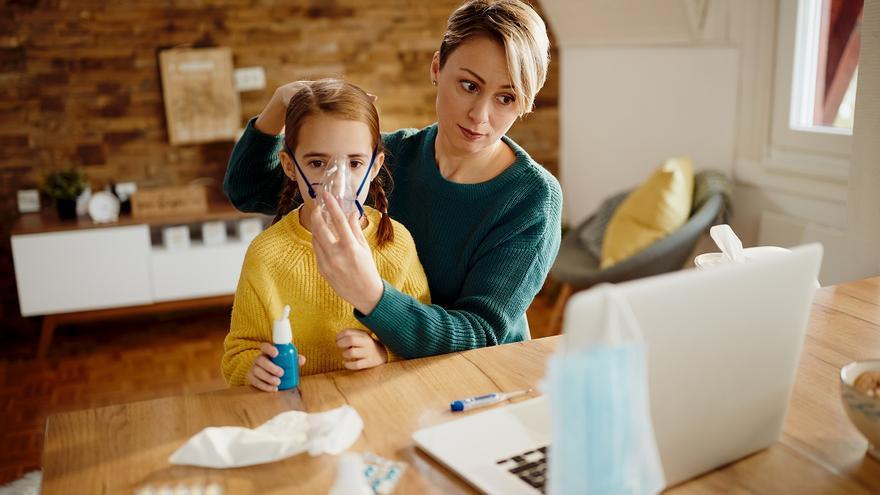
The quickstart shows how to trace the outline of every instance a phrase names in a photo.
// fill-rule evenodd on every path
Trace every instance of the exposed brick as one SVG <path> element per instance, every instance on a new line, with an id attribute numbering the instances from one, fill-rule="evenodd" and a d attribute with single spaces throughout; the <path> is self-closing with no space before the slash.
<path id="1" fill-rule="evenodd" d="M 0 72 L 20 72 L 25 70 L 26 58 L 26 51 L 24 47 L 18 46 L 16 47 L 4 48 L 0 48 Z"/>
<path id="2" fill-rule="evenodd" d="M 116 146 L 140 139 L 145 134 L 140 130 L 134 130 L 130 131 L 116 131 L 106 132 L 104 135 L 104 142 L 110 145 Z"/>
<path id="3" fill-rule="evenodd" d="M 79 163 L 85 166 L 102 165 L 106 163 L 105 153 L 100 145 L 80 145 L 76 147 L 76 153 L 79 159 Z"/>

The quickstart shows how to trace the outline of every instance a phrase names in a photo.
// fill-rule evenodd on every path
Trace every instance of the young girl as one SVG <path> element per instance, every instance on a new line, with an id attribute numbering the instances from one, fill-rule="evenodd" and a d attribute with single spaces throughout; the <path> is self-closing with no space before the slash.
<path id="1" fill-rule="evenodd" d="M 376 209 L 365 206 L 359 220 L 364 238 L 371 248 L 378 273 L 390 285 L 424 303 L 429 303 L 428 284 L 410 232 L 387 215 L 387 201 L 379 172 L 385 165 L 377 111 L 370 97 L 360 88 L 341 80 L 323 80 L 309 83 L 290 100 L 285 119 L 284 151 L 278 154 L 287 181 L 280 198 L 275 222 L 252 242 L 245 257 L 236 293 L 222 364 L 223 373 L 230 386 L 249 384 L 264 391 L 276 391 L 282 371 L 269 360 L 276 352 L 271 343 L 272 320 L 279 318 L 285 305 L 289 305 L 294 344 L 305 362 L 301 368 L 302 375 L 344 369 L 362 369 L 385 363 L 391 357 L 385 348 L 355 317 L 352 306 L 337 295 L 318 272 L 310 231 L 312 213 L 318 207 L 316 197 L 322 192 L 321 181 L 331 159 L 344 156 L 353 184 L 362 186 L 357 197 L 359 208 L 370 194 Z M 290 211 L 297 192 L 302 197 L 303 205 Z"/>

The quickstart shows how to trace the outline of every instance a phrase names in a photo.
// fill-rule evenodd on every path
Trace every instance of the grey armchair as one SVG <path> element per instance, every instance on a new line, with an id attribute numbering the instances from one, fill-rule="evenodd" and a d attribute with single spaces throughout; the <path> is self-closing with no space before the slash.
<path id="1" fill-rule="evenodd" d="M 594 220 L 592 216 L 566 234 L 562 240 L 559 253 L 551 269 L 551 276 L 561 284 L 551 317 L 552 326 L 558 329 L 564 307 L 571 294 L 577 290 L 582 290 L 603 282 L 614 283 L 660 274 L 681 269 L 685 264 L 702 234 L 712 226 L 724 209 L 724 197 L 720 192 L 710 196 L 700 207 L 692 212 L 687 222 L 675 231 L 634 255 L 604 270 L 599 267 L 600 260 L 596 259 L 582 244 L 578 233 Z"/>

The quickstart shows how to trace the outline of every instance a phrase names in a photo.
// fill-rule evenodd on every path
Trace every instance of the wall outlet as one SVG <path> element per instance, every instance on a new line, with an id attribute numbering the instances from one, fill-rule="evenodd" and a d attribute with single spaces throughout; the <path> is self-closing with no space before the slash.
<path id="1" fill-rule="evenodd" d="M 235 69 L 234 73 L 235 85 L 235 89 L 240 92 L 247 91 L 261 90 L 265 88 L 266 84 L 266 76 L 263 67 L 256 66 L 258 67 L 248 67 Z"/>

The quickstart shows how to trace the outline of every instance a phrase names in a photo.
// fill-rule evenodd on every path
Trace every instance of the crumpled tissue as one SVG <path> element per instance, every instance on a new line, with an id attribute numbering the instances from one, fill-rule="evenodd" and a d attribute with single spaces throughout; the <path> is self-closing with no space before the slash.
<path id="1" fill-rule="evenodd" d="M 344 405 L 338 408 L 320 413 L 307 413 L 299 411 L 290 411 L 282 413 L 256 428 L 252 429 L 241 427 L 207 427 L 190 439 L 168 458 L 171 464 L 216 468 L 242 467 L 276 461 L 308 451 L 313 457 L 324 453 L 335 455 L 347 449 L 357 440 L 363 428 L 363 420 L 354 408 Z"/>

